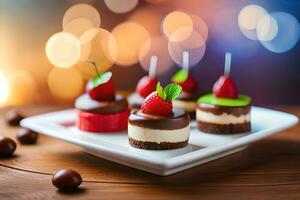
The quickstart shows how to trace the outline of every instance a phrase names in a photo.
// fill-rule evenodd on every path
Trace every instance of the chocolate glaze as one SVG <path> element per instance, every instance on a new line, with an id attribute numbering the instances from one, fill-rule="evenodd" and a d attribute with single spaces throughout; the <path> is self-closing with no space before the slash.
<path id="1" fill-rule="evenodd" d="M 178 100 L 189 101 L 195 101 L 195 103 L 198 99 L 200 95 L 197 93 L 192 93 L 182 92 L 177 98 Z"/>
<path id="2" fill-rule="evenodd" d="M 251 130 L 251 123 L 249 122 L 242 123 L 236 124 L 218 124 L 203 122 L 199 121 L 197 122 L 198 126 L 198 129 L 201 131 L 210 133 L 221 134 L 236 134 L 250 132 Z"/>
<path id="3" fill-rule="evenodd" d="M 169 130 L 173 130 L 183 128 L 189 125 L 190 120 L 189 115 L 188 113 L 182 110 L 178 109 L 173 109 L 173 113 L 171 117 L 166 117 L 150 115 L 145 114 L 140 111 L 135 111 L 129 116 L 129 120 L 128 122 L 132 125 L 138 126 L 141 127 L 154 129 Z"/>
<path id="4" fill-rule="evenodd" d="M 116 95 L 116 97 L 115 101 L 110 101 L 104 102 L 96 101 L 90 98 L 91 97 L 87 94 L 83 94 L 76 100 L 75 105 L 76 108 L 84 111 L 92 113 L 105 114 L 112 114 L 121 112 L 127 109 L 128 108 L 128 104 L 127 99 L 120 95 Z"/>
<path id="5" fill-rule="evenodd" d="M 251 108 L 250 104 L 246 106 L 220 106 L 211 104 L 207 104 L 201 103 L 199 105 L 198 103 L 197 109 L 199 109 L 199 110 L 212 113 L 216 115 L 221 115 L 224 113 L 230 114 L 235 116 L 238 117 L 242 115 L 245 115 L 249 113 Z"/>

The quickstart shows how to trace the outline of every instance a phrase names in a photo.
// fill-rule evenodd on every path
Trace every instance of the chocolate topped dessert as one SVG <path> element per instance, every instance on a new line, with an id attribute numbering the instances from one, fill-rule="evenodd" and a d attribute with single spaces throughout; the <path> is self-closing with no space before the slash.
<path id="1" fill-rule="evenodd" d="M 188 144 L 189 134 L 189 125 L 190 119 L 188 113 L 180 109 L 173 109 L 172 102 L 181 92 L 181 87 L 173 83 L 168 85 L 164 90 L 158 83 L 157 90 L 149 95 L 144 101 L 141 108 L 141 111 L 134 111 L 130 116 L 128 122 L 128 131 L 129 143 L 134 147 L 144 149 L 160 150 L 180 148 L 185 146 Z"/>
<path id="2" fill-rule="evenodd" d="M 233 134 L 249 132 L 251 131 L 250 113 L 251 109 L 251 98 L 247 96 L 242 95 L 238 95 L 237 87 L 236 86 L 232 79 L 229 78 L 229 70 L 231 58 L 231 54 L 227 52 L 225 62 L 225 75 L 221 76 L 218 80 L 213 87 L 213 94 L 208 94 L 203 96 L 199 98 L 196 113 L 196 117 L 199 130 L 205 132 L 221 134 Z"/>
<path id="3" fill-rule="evenodd" d="M 113 132 L 125 130 L 127 127 L 127 122 L 130 112 L 126 98 L 120 95 L 116 95 L 115 92 L 114 84 L 112 80 L 112 73 L 108 72 L 101 74 L 97 71 L 96 65 L 93 61 L 89 62 L 96 68 L 97 76 L 88 82 L 87 86 L 86 93 L 77 98 L 75 105 L 78 111 L 78 118 L 76 124 L 79 129 L 84 131 L 95 132 Z"/>

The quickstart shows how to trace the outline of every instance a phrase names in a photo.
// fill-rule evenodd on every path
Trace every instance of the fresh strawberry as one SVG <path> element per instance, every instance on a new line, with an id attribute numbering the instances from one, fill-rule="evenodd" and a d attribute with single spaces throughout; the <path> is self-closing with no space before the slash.
<path id="1" fill-rule="evenodd" d="M 99 78 L 98 77 L 94 78 L 95 79 L 89 81 L 87 85 L 86 90 L 90 97 L 95 100 L 100 101 L 114 101 L 115 99 L 115 89 L 114 84 L 111 78 L 111 72 L 107 72 L 108 74 L 108 76 L 110 76 L 108 80 L 105 80 L 101 82 L 99 80 L 98 85 L 95 80 Z M 100 75 L 103 76 L 107 73 Z"/>
<path id="2" fill-rule="evenodd" d="M 221 76 L 214 85 L 213 88 L 213 92 L 217 98 L 226 98 L 237 99 L 238 97 L 238 93 L 237 88 L 233 80 L 231 79 L 227 76 Z"/>
<path id="3" fill-rule="evenodd" d="M 176 83 L 181 86 L 183 91 L 188 93 L 192 93 L 196 91 L 197 89 L 197 82 L 192 76 L 188 75 L 188 72 L 184 69 L 182 69 L 177 72 L 176 72 L 172 78 L 172 80 L 175 84 Z"/>
<path id="4" fill-rule="evenodd" d="M 140 79 L 137 85 L 136 91 L 140 94 L 139 95 L 145 98 L 154 91 L 155 91 L 156 87 L 156 86 L 158 82 L 156 79 L 152 78 L 149 76 L 144 76 L 144 77 Z"/>
<path id="5" fill-rule="evenodd" d="M 88 63 L 92 64 L 95 69 L 97 75 L 91 80 L 88 83 L 86 87 L 86 91 L 92 99 L 96 100 L 97 101 L 114 101 L 115 99 L 115 89 L 114 84 L 112 80 L 112 74 L 111 72 L 107 72 L 102 74 L 99 73 L 96 63 L 92 60 L 87 60 Z"/>
<path id="6" fill-rule="evenodd" d="M 172 83 L 168 85 L 167 85 L 165 89 L 163 89 L 161 85 L 158 83 L 156 87 L 156 91 L 152 92 L 149 96 L 148 95 L 142 104 L 141 109 L 143 113 L 147 114 L 163 116 L 170 116 L 172 113 L 173 106 L 172 105 L 172 100 L 173 100 L 181 93 L 182 89 L 179 85 Z"/>
<path id="7" fill-rule="evenodd" d="M 192 93 L 196 91 L 197 89 L 197 83 L 195 79 L 193 77 L 189 76 L 188 77 L 184 82 L 178 82 L 177 84 L 181 86 L 183 90 L 184 91 L 188 93 Z"/>

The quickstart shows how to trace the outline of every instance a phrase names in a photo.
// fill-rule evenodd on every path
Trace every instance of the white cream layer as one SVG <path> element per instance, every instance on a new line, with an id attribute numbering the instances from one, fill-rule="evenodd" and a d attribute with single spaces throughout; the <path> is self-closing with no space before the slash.
<path id="1" fill-rule="evenodd" d="M 216 115 L 212 113 L 203 111 L 198 109 L 196 111 L 196 117 L 197 121 L 208 122 L 206 123 L 224 124 L 237 124 L 241 123 L 250 122 L 250 113 L 246 114 L 247 115 L 242 115 L 238 117 L 231 114 L 224 113 L 221 115 Z"/>
<path id="2" fill-rule="evenodd" d="M 195 111 L 196 107 L 197 107 L 197 103 L 194 101 L 189 101 L 177 100 L 173 100 L 173 104 L 174 108 L 179 108 L 184 110 L 188 112 L 192 112 Z"/>
<path id="3" fill-rule="evenodd" d="M 150 129 L 132 125 L 128 122 L 128 136 L 133 139 L 144 142 L 154 142 L 158 143 L 165 142 L 172 142 L 172 143 L 185 141 L 189 139 L 189 133 L 190 129 L 189 125 L 183 128 L 174 130 L 170 130 Z"/>

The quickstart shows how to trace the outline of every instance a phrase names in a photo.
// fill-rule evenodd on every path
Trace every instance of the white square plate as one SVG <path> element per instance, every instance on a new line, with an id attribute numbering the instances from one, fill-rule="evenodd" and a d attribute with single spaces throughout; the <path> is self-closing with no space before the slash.
<path id="1" fill-rule="evenodd" d="M 290 114 L 263 108 L 252 107 L 251 115 L 252 125 L 252 133 L 233 135 L 220 135 L 204 133 L 197 130 L 195 121 L 191 123 L 191 129 L 189 143 L 187 147 L 174 150 L 164 150 L 160 151 L 154 150 L 142 150 L 131 147 L 128 143 L 127 132 L 113 133 L 89 133 L 78 130 L 74 125 L 76 118 L 76 112 L 74 109 L 44 114 L 27 118 L 21 121 L 21 125 L 26 128 L 31 129 L 42 134 L 62 140 L 80 146 L 90 153 L 99 157 L 115 162 L 152 173 L 160 175 L 169 175 L 201 164 L 206 162 L 226 156 L 239 151 L 245 148 L 251 143 L 262 139 L 292 126 L 298 122 L 298 118 Z"/>

